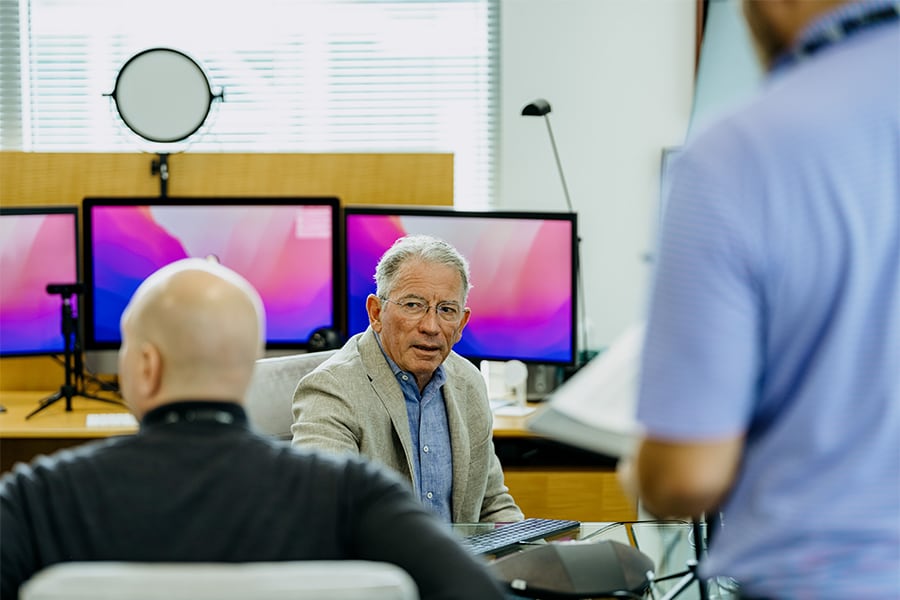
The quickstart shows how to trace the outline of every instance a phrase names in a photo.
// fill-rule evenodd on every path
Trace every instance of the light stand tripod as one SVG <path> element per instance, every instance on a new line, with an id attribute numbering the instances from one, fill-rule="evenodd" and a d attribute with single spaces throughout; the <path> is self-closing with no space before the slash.
<path id="1" fill-rule="evenodd" d="M 694 582 L 698 583 L 699 600 L 708 600 L 707 582 L 699 576 L 698 571 L 699 562 L 702 558 L 705 551 L 705 546 L 703 539 L 702 525 L 699 519 L 695 518 L 692 522 L 692 529 L 695 551 L 695 559 L 689 560 L 686 565 L 687 570 L 681 573 L 668 577 L 657 579 L 656 582 L 675 577 L 680 577 L 679 581 L 659 600 L 671 600 L 677 597 L 690 586 Z"/>
<path id="2" fill-rule="evenodd" d="M 81 346 L 77 320 L 73 312 L 71 300 L 72 295 L 83 291 L 83 285 L 79 283 L 73 284 L 48 284 L 46 290 L 48 294 L 59 294 L 62 299 L 62 318 L 61 325 L 64 342 L 64 360 L 65 378 L 64 383 L 57 392 L 39 402 L 39 407 L 24 417 L 28 419 L 59 400 L 66 398 L 66 412 L 72 412 L 72 398 L 78 396 L 95 400 L 121 405 L 119 401 L 89 394 L 78 388 L 83 383 L 83 364 L 81 358 Z"/>
<path id="3" fill-rule="evenodd" d="M 651 583 L 658 583 L 670 579 L 679 578 L 677 583 L 659 600 L 672 600 L 676 598 L 696 581 L 698 586 L 699 600 L 709 600 L 708 581 L 700 576 L 698 572 L 699 564 L 706 552 L 706 548 L 714 530 L 720 524 L 717 512 L 713 512 L 707 515 L 707 524 L 706 539 L 704 536 L 703 525 L 700 518 L 693 518 L 692 523 L 692 534 L 695 552 L 695 558 L 687 561 L 685 571 L 664 577 L 654 579 Z"/>

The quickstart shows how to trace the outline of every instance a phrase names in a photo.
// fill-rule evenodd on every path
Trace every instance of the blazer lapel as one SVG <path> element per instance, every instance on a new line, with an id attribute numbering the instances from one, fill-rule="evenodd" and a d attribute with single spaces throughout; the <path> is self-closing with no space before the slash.
<path id="1" fill-rule="evenodd" d="M 470 447 L 468 428 L 465 423 L 460 409 L 460 403 L 465 400 L 462 391 L 457 388 L 455 384 L 457 380 L 448 369 L 447 380 L 443 387 L 444 397 L 450 433 L 453 478 L 452 503 L 454 516 L 453 521 L 460 522 L 467 511 L 464 503 L 466 496 L 469 475 Z M 448 364 L 446 360 L 443 367 L 448 368 Z"/>
<path id="2" fill-rule="evenodd" d="M 374 391 L 391 419 L 396 434 L 400 442 L 407 465 L 408 472 L 413 473 L 412 450 L 412 444 L 408 418 L 404 396 L 388 363 L 383 354 L 372 329 L 368 328 L 361 338 L 358 344 L 360 356 Z"/>

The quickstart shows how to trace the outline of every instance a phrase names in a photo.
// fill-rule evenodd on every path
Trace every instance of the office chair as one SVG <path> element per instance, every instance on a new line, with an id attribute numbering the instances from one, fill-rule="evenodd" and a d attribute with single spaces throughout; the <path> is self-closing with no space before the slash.
<path id="1" fill-rule="evenodd" d="M 291 426 L 293 421 L 292 406 L 293 393 L 300 379 L 334 354 L 336 350 L 319 351 L 257 360 L 253 377 L 245 397 L 245 409 L 251 423 L 257 430 L 283 440 L 292 439 Z"/>
<path id="2" fill-rule="evenodd" d="M 61 563 L 44 569 L 24 584 L 20 591 L 20 600 L 304 600 L 419 600 L 417 588 L 411 577 L 394 564 L 366 561 L 289 561 L 250 563 L 138 563 L 116 562 L 77 562 Z"/>

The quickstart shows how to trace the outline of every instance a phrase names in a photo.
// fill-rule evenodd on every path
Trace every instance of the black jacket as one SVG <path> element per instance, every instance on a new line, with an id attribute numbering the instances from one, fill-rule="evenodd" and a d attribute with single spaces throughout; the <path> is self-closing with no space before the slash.
<path id="1" fill-rule="evenodd" d="M 387 470 L 360 459 L 327 455 L 293 449 L 250 431 L 243 408 L 233 403 L 185 402 L 156 409 L 145 416 L 138 434 L 89 444 L 19 465 L 0 481 L 0 598 L 15 599 L 21 584 L 43 567 L 59 562 L 87 560 L 233 562 L 329 559 L 356 559 L 392 562 L 411 574 L 423 600 L 502 598 L 502 592 L 483 566 L 458 544 L 452 532 L 424 509 L 403 481 Z"/>

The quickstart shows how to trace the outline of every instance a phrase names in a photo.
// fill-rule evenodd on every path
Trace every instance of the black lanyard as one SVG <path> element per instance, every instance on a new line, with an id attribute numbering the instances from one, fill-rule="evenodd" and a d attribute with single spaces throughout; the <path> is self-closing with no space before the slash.
<path id="1" fill-rule="evenodd" d="M 897 20 L 900 16 L 900 2 L 890 6 L 845 19 L 836 23 L 823 33 L 804 43 L 791 54 L 794 62 L 810 56 L 823 49 L 848 37 L 873 26 Z"/>
<path id="2" fill-rule="evenodd" d="M 245 422 L 246 418 L 242 408 L 238 403 L 205 401 L 185 401 L 162 406 L 152 410 L 145 415 L 142 421 L 144 425 L 167 425 L 179 423 L 216 423 L 226 425 Z"/>

